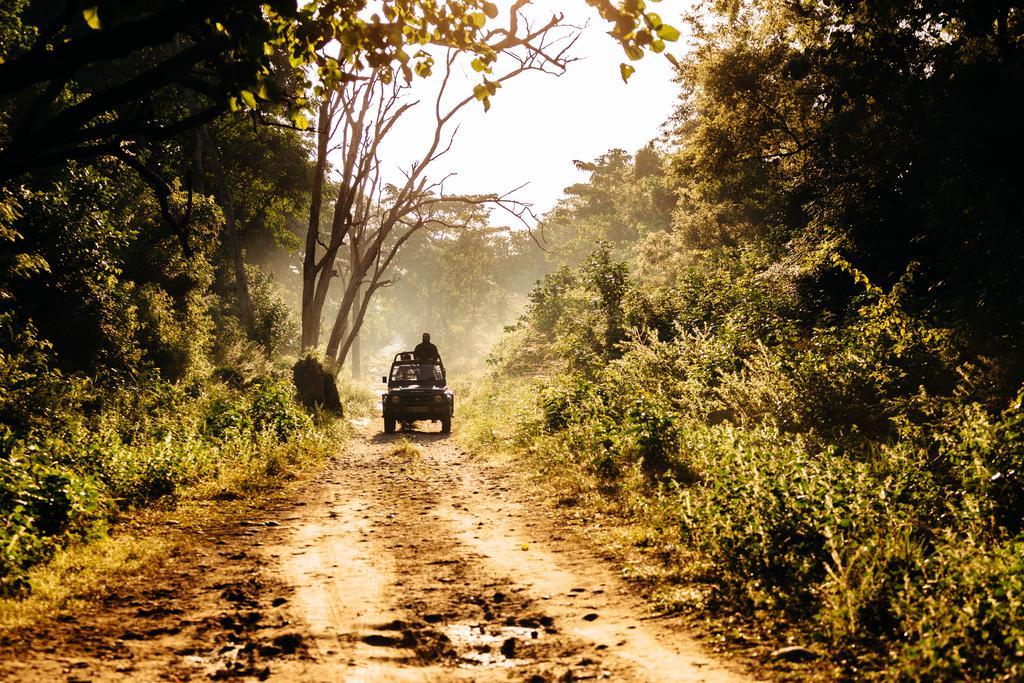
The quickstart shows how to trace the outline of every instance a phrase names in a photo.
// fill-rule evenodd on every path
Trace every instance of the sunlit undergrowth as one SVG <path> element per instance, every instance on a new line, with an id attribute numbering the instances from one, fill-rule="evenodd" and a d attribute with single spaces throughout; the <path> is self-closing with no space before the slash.
<path id="1" fill-rule="evenodd" d="M 115 522 L 143 508 L 173 510 L 182 500 L 250 498 L 277 485 L 337 451 L 345 439 L 345 424 L 323 416 L 309 417 L 295 403 L 290 381 L 276 374 L 234 374 L 226 380 L 198 376 L 175 384 L 162 380 L 155 374 L 121 383 L 63 376 L 25 353 L 0 357 L 0 413 L 0 453 L 0 509 L 4 521 L 0 527 L 0 596 L 19 598 L 45 589 L 31 577 L 46 577 L 49 570 L 31 570 L 50 560 L 66 546 L 103 542 Z"/>
<path id="2" fill-rule="evenodd" d="M 27 626 L 58 611 L 70 613 L 83 606 L 105 586 L 113 585 L 122 578 L 157 566 L 174 547 L 163 535 L 153 534 L 138 536 L 127 533 L 116 533 L 108 536 L 72 542 L 68 547 L 57 549 L 49 561 L 31 567 L 25 574 L 25 584 L 32 590 L 13 597 L 0 597 L 0 630 L 14 629 Z"/>
<path id="3" fill-rule="evenodd" d="M 851 266 L 826 254 L 799 253 L 787 269 L 769 266 L 751 253 L 686 266 L 661 286 L 640 285 L 601 250 L 578 270 L 561 270 L 538 285 L 523 321 L 494 352 L 492 373 L 463 412 L 462 438 L 479 447 L 508 448 L 555 487 L 564 503 L 597 507 L 635 525 L 632 538 L 676 585 L 660 587 L 675 608 L 745 615 L 764 625 L 765 638 L 776 638 L 779 626 L 833 661 L 850 676 L 916 680 L 1014 679 L 1024 675 L 1024 541 L 1020 529 L 1024 506 L 1024 411 L 1020 394 L 1000 405 L 984 371 L 966 361 L 951 331 L 932 327 L 904 308 L 905 280 L 884 292 Z M 861 292 L 844 318 L 807 328 L 786 295 L 806 279 L 837 273 L 860 283 Z M 557 372 L 522 380 L 526 358 Z"/>
<path id="4" fill-rule="evenodd" d="M 340 373 L 337 377 L 337 383 L 341 402 L 344 408 L 345 416 L 349 418 L 362 418 L 374 416 L 379 412 L 379 396 L 364 383 L 358 382 Z"/>

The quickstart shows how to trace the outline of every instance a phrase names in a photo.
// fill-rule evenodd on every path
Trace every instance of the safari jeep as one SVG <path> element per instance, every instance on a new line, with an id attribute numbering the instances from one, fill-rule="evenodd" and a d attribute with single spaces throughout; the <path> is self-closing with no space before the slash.
<path id="1" fill-rule="evenodd" d="M 447 388 L 444 368 L 440 362 L 415 359 L 412 352 L 403 352 L 396 355 L 390 369 L 390 375 L 381 379 L 387 384 L 387 391 L 382 396 L 382 405 L 385 434 L 395 433 L 397 423 L 407 426 L 418 420 L 428 420 L 441 423 L 441 433 L 449 433 L 454 409 L 454 394 Z"/>

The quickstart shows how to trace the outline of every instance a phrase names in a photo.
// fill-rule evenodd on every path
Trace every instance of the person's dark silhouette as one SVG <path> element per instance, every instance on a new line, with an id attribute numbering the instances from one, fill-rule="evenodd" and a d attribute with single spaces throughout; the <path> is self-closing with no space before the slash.
<path id="1" fill-rule="evenodd" d="M 439 352 L 436 346 L 430 342 L 430 337 L 429 333 L 423 333 L 422 342 L 416 346 L 413 352 L 414 356 L 417 360 L 423 360 L 440 362 L 440 357 Z"/>

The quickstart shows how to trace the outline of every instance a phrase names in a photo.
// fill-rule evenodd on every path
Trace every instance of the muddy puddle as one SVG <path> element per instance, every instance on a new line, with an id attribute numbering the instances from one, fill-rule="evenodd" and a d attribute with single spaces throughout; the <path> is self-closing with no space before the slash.
<path id="1" fill-rule="evenodd" d="M 527 665 L 534 657 L 529 656 L 535 645 L 548 634 L 542 627 L 514 626 L 499 626 L 477 623 L 456 623 L 445 626 L 442 630 L 456 652 L 460 664 L 465 668 L 473 667 L 494 668 L 512 668 Z"/>

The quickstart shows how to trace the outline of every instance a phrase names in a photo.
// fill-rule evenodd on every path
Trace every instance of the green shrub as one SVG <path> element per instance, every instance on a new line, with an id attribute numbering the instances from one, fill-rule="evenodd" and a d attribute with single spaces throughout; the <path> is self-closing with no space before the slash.
<path id="1" fill-rule="evenodd" d="M 309 418 L 293 403 L 291 386 L 281 378 L 263 377 L 242 387 L 200 382 L 169 384 L 154 373 L 142 376 L 136 385 L 91 386 L 91 401 L 81 403 L 87 408 L 76 412 L 72 402 L 50 431 L 37 430 L 21 436 L 5 426 L 0 426 L 0 548 L 0 593 L 8 595 L 24 591 L 26 571 L 74 538 L 80 538 L 103 525 L 116 511 L 157 504 L 169 507 L 188 492 L 202 489 L 215 496 L 225 488 L 243 491 L 267 486 L 276 477 L 287 476 L 308 454 L 324 451 L 331 445 L 312 438 L 317 432 Z M 77 392 L 81 385 L 67 382 L 65 391 Z"/>
<path id="2" fill-rule="evenodd" d="M 645 472 L 652 477 L 671 476 L 675 475 L 685 481 L 689 477 L 676 467 L 679 463 L 675 456 L 678 452 L 680 436 L 678 418 L 671 410 L 664 399 L 654 396 L 641 394 L 632 403 L 620 428 L 616 448 L 626 458 L 640 462 Z"/>
<path id="3" fill-rule="evenodd" d="M 491 386 L 517 386 L 510 373 L 542 373 L 541 390 L 521 392 L 534 401 L 534 410 L 509 415 L 519 430 L 501 442 L 521 448 L 549 479 L 586 489 L 614 510 L 651 529 L 645 538 L 664 538 L 663 558 L 676 558 L 684 547 L 689 566 L 676 568 L 706 589 L 701 604 L 760 618 L 769 615 L 804 642 L 821 644 L 854 675 L 909 680 L 1015 679 L 1021 675 L 1024 562 L 1024 390 L 1007 404 L 983 359 L 970 364 L 954 333 L 913 312 L 908 293 L 914 267 L 886 291 L 833 253 L 834 243 L 800 244 L 783 256 L 758 254 L 752 247 L 689 257 L 678 271 L 661 276 L 653 288 L 632 282 L 600 252 L 578 271 L 560 270 L 535 289 L 532 309 L 500 345 Z M 845 277 L 850 292 L 845 301 L 815 301 L 813 283 Z M 548 350 L 529 358 L 541 339 Z M 616 324 L 623 337 L 611 342 Z"/>
<path id="4" fill-rule="evenodd" d="M 33 326 L 20 324 L 10 313 L 0 313 L 0 429 L 8 430 L 8 438 L 25 437 L 39 430 L 64 421 L 66 411 L 70 412 L 75 406 L 69 404 L 68 398 L 74 398 L 74 392 L 69 390 L 75 380 L 62 377 L 61 373 L 50 368 L 48 355 L 51 349 L 50 345 L 39 338 Z"/>
<path id="5" fill-rule="evenodd" d="M 539 404 L 543 415 L 545 432 L 553 433 L 564 429 L 569 423 L 573 406 L 579 403 L 586 394 L 589 387 L 584 381 L 574 385 L 564 382 L 544 386 L 539 395 Z"/>
<path id="6" fill-rule="evenodd" d="M 253 384 L 247 392 L 250 403 L 249 417 L 256 432 L 269 431 L 276 435 L 278 439 L 285 441 L 301 429 L 310 426 L 310 420 L 298 407 L 293 398 L 293 390 L 291 385 L 280 379 L 268 379 Z"/>
<path id="7" fill-rule="evenodd" d="M 211 339 L 211 322 L 206 314 L 206 302 L 201 294 L 193 293 L 187 295 L 181 308 L 170 294 L 154 285 L 148 284 L 140 288 L 136 296 L 140 323 L 139 336 L 146 357 L 169 381 L 176 381 L 206 369 L 206 357 Z"/>
<path id="8" fill-rule="evenodd" d="M 997 418 L 990 421 L 978 406 L 972 406 L 960 420 L 953 441 L 944 453 L 950 468 L 949 476 L 963 492 L 978 502 L 979 514 L 993 521 L 995 525 L 1012 534 L 1020 533 L 1024 528 L 1024 409 L 1024 393 L 1020 393 Z"/>
<path id="9" fill-rule="evenodd" d="M 298 349 L 299 327 L 290 308 L 281 296 L 280 290 L 273 277 L 254 266 L 248 265 L 246 269 L 252 313 L 255 340 L 262 348 L 267 357 L 276 358 L 288 353 L 295 353 Z"/>
<path id="10" fill-rule="evenodd" d="M 249 415 L 245 404 L 228 398 L 216 398 L 210 402 L 205 419 L 204 431 L 212 438 L 223 438 L 230 429 L 236 432 L 246 432 L 253 429 L 253 422 Z"/>
<path id="11" fill-rule="evenodd" d="M 950 536 L 943 539 L 937 550 L 921 564 L 921 580 L 906 584 L 901 598 L 898 615 L 901 619 L 902 643 L 898 650 L 898 671 L 892 671 L 892 678 L 923 681 L 943 680 L 1019 680 L 1024 674 L 1024 539 L 1016 538 L 993 544 L 986 543 L 975 537 Z"/>
<path id="12" fill-rule="evenodd" d="M 28 589 L 25 581 L 27 568 L 45 559 L 69 537 L 85 533 L 104 516 L 101 495 L 94 482 L 43 462 L 37 446 L 31 446 L 26 449 L 9 452 L 0 460 L 0 508 L 4 513 L 4 521 L 0 526 L 0 595 L 8 597 Z"/>
<path id="13" fill-rule="evenodd" d="M 103 455 L 101 476 L 111 497 L 121 506 L 125 508 L 176 497 L 182 488 L 210 476 L 216 471 L 214 463 L 217 454 L 215 447 L 193 437 L 179 438 L 169 435 L 162 440 L 131 447 L 113 443 Z"/>

